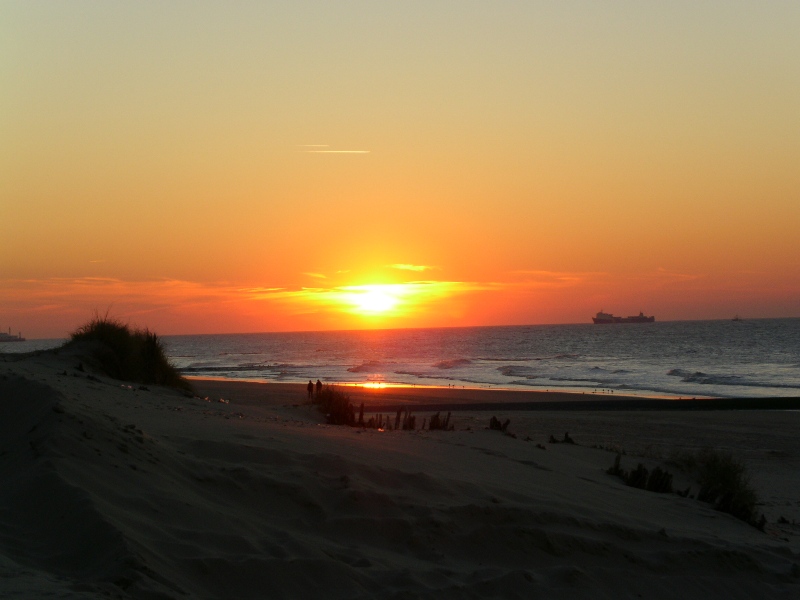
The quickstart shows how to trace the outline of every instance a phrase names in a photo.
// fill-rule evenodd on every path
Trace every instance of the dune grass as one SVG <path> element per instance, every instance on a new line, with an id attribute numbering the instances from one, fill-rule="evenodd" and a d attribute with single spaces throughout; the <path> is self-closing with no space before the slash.
<path id="1" fill-rule="evenodd" d="M 728 513 L 759 528 L 763 528 L 764 522 L 763 514 L 759 519 L 756 508 L 758 501 L 758 495 L 751 485 L 745 465 L 730 453 L 711 449 L 707 449 L 696 452 L 684 452 L 674 453 L 669 462 L 695 477 L 701 488 L 697 495 L 698 500 L 710 503 L 718 510 Z"/>
<path id="2" fill-rule="evenodd" d="M 328 424 L 383 430 L 415 430 L 417 422 L 415 417 L 408 408 L 398 408 L 393 426 L 389 415 L 378 414 L 371 417 L 367 420 L 364 419 L 364 405 L 362 401 L 357 415 L 355 408 L 351 402 L 350 396 L 335 385 L 325 385 L 314 398 L 313 402 L 325 417 Z M 443 419 L 438 413 L 431 418 L 429 430 L 439 429 L 453 432 L 454 426 L 450 424 L 450 413 Z"/>
<path id="3" fill-rule="evenodd" d="M 326 415 L 326 419 L 329 424 L 354 426 L 356 423 L 355 410 L 350 401 L 349 396 L 332 385 L 325 385 L 315 398 L 314 403 L 318 405 L 320 412 Z M 363 406 L 362 408 L 362 419 L 363 417 Z"/>
<path id="4" fill-rule="evenodd" d="M 657 466 L 651 472 L 640 462 L 635 470 L 627 471 L 621 468 L 621 459 L 622 455 L 618 453 L 613 466 L 606 470 L 607 473 L 620 477 L 628 486 L 658 493 L 673 493 L 672 485 L 673 475 Z"/>
<path id="5" fill-rule="evenodd" d="M 93 344 L 90 353 L 98 368 L 109 377 L 135 383 L 161 385 L 192 391 L 191 385 L 168 360 L 161 341 L 156 334 L 146 329 L 135 329 L 120 321 L 109 317 L 96 315 L 93 319 L 70 334 L 70 338 L 65 347 L 84 342 Z"/>

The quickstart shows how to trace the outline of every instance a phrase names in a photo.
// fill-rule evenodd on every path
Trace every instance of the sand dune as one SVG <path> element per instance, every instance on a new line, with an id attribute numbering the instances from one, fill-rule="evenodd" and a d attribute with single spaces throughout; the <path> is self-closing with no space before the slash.
<path id="1" fill-rule="evenodd" d="M 796 598 L 800 593 L 800 511 L 798 412 L 624 412 L 504 411 L 517 438 L 485 429 L 489 413 L 459 411 L 454 432 L 382 432 L 325 425 L 306 401 L 302 386 L 195 382 L 202 399 L 155 387 L 146 390 L 78 369 L 79 357 L 64 354 L 6 358 L 0 365 L 0 588 L 3 597 L 118 598 L 646 598 Z M 765 533 L 693 499 L 632 489 L 604 472 L 616 455 L 593 444 L 649 454 L 649 459 L 625 455 L 627 466 L 658 464 L 670 447 L 720 446 L 736 449 L 752 469 L 768 523 Z M 550 434 L 562 435 L 567 430 L 579 445 L 545 444 Z M 448 394 L 417 390 L 419 398 L 444 402 Z M 365 396 L 368 402 L 391 404 L 398 396 Z"/>

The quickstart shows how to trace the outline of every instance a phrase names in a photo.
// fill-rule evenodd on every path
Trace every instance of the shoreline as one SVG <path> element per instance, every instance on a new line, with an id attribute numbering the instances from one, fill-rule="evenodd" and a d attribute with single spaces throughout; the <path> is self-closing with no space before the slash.
<path id="1" fill-rule="evenodd" d="M 800 397 L 750 398 L 673 398 L 609 394 L 589 394 L 578 392 L 468 388 L 452 388 L 431 386 L 385 387 L 376 388 L 365 386 L 342 385 L 356 407 L 363 401 L 365 412 L 387 411 L 407 407 L 424 412 L 447 411 L 472 411 L 511 410 L 522 411 L 545 410 L 597 411 L 652 410 L 685 411 L 708 410 L 800 410 Z M 247 381 L 216 378 L 193 378 L 188 378 L 200 396 L 219 398 L 235 394 L 254 400 L 271 398 L 286 402 L 307 402 L 306 384 L 263 381 Z"/>
<path id="2" fill-rule="evenodd" d="M 323 384 L 350 389 L 385 390 L 435 390 L 468 391 L 510 393 L 556 394 L 577 395 L 606 396 L 625 398 L 650 399 L 683 399 L 683 396 L 672 394 L 660 394 L 653 392 L 634 393 L 629 391 L 625 393 L 616 393 L 609 388 L 601 388 L 607 391 L 586 391 L 579 388 L 565 388 L 561 390 L 551 389 L 541 389 L 529 387 L 503 387 L 499 385 L 456 385 L 414 384 L 379 381 L 353 382 L 344 381 L 340 382 L 328 381 Z M 279 381 L 268 379 L 246 378 L 231 378 L 220 376 L 208 376 L 182 375 L 189 381 L 201 380 L 231 382 L 238 382 L 269 385 L 295 385 L 302 386 L 304 390 L 307 382 L 285 381 Z M 696 396 L 691 399 L 715 399 L 711 396 Z"/>

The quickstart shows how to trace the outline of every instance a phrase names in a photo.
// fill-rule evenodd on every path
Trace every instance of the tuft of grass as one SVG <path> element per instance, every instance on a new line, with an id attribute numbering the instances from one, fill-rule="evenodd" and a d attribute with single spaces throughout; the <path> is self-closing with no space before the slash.
<path id="1" fill-rule="evenodd" d="M 675 453 L 671 458 L 672 464 L 691 474 L 696 478 L 700 488 L 697 498 L 713 505 L 717 510 L 728 513 L 759 528 L 763 528 L 764 519 L 757 514 L 758 495 L 751 485 L 749 475 L 744 464 L 730 453 L 711 449 L 706 449 L 695 453 Z"/>
<path id="2" fill-rule="evenodd" d="M 494 430 L 501 431 L 505 433 L 510 425 L 510 419 L 508 419 L 504 422 L 502 422 L 494 416 L 492 416 L 489 423 L 489 429 Z"/>
<path id="3" fill-rule="evenodd" d="M 355 408 L 350 400 L 350 396 L 333 385 L 325 385 L 313 400 L 320 412 L 325 415 L 328 424 L 386 430 L 415 430 L 416 418 L 408 409 L 398 409 L 394 427 L 392 428 L 390 416 L 381 414 L 370 417 L 368 421 L 364 421 L 364 404 L 361 403 L 357 417 Z M 446 420 L 441 421 L 442 425 L 449 425 L 449 415 Z M 450 430 L 454 429 L 450 425 Z"/>
<path id="4" fill-rule="evenodd" d="M 428 425 L 428 429 L 431 431 L 435 430 L 452 431 L 454 430 L 454 425 L 450 424 L 451 412 L 448 412 L 446 417 L 442 418 L 438 412 L 430 418 Z M 424 430 L 424 424 L 423 427 Z"/>
<path id="5" fill-rule="evenodd" d="M 330 424 L 355 426 L 357 422 L 353 405 L 351 404 L 349 395 L 342 392 L 332 385 L 325 385 L 313 401 L 318 405 L 319 411 L 326 415 L 327 422 Z M 363 411 L 361 418 L 363 422 Z"/>
<path id="6" fill-rule="evenodd" d="M 92 343 L 91 355 L 100 370 L 109 377 L 121 380 L 145 384 L 162 385 L 192 391 L 191 385 L 170 362 L 165 353 L 161 341 L 156 334 L 146 329 L 133 329 L 126 324 L 107 316 L 96 316 L 90 321 L 70 334 L 70 339 L 64 346 L 69 346 L 83 342 Z"/>

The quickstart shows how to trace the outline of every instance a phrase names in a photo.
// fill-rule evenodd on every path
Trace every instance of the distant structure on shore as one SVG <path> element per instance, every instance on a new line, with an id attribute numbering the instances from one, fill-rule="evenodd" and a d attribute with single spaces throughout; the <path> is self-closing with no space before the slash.
<path id="1" fill-rule="evenodd" d="M 636 316 L 621 317 L 599 311 L 596 316 L 592 318 L 594 324 L 608 324 L 631 323 L 651 323 L 655 321 L 655 316 L 646 316 L 641 312 Z"/>
<path id="2" fill-rule="evenodd" d="M 25 338 L 22 337 L 20 332 L 17 336 L 11 334 L 11 328 L 9 327 L 8 333 L 0 332 L 0 342 L 18 342 L 25 341 Z"/>

